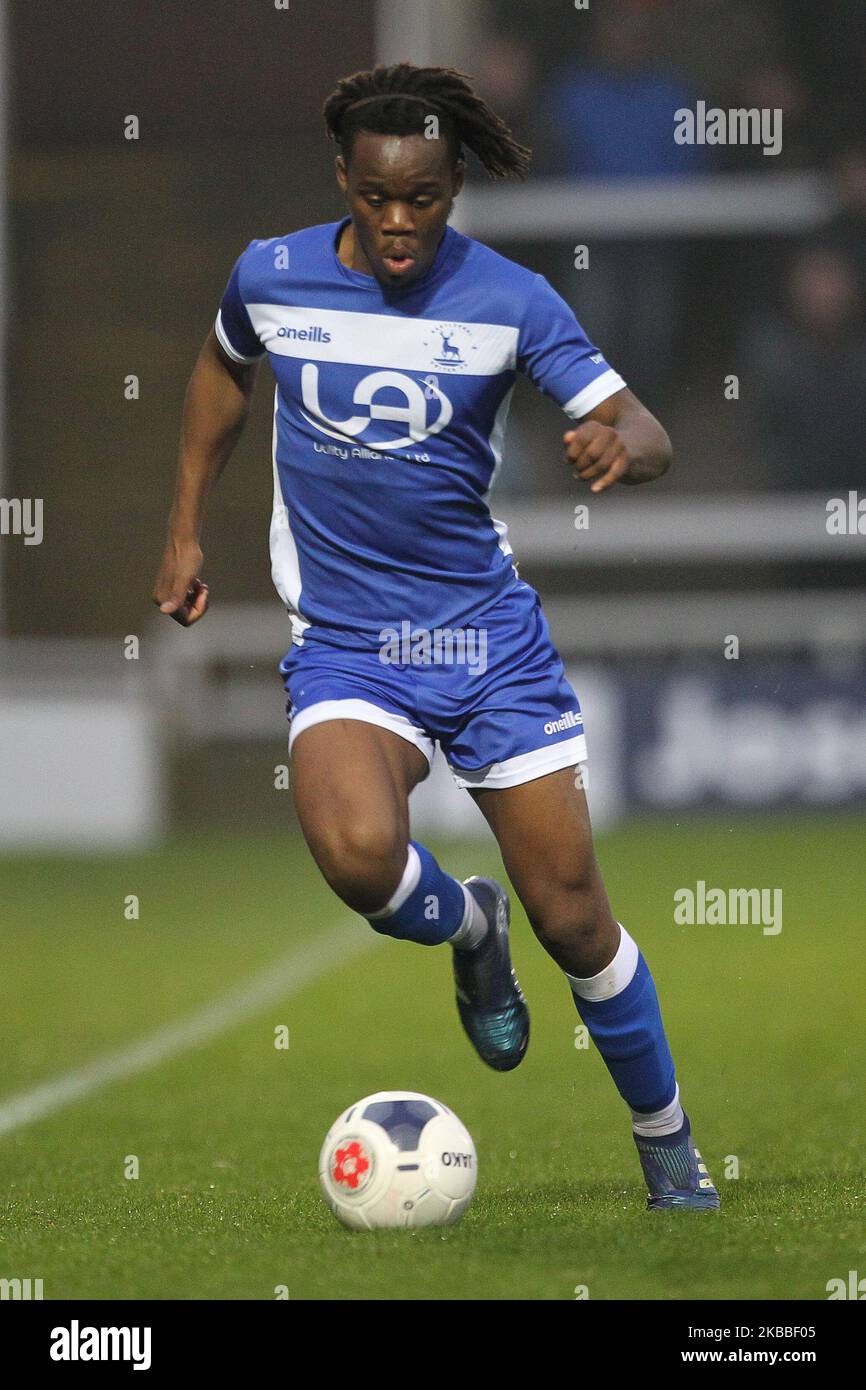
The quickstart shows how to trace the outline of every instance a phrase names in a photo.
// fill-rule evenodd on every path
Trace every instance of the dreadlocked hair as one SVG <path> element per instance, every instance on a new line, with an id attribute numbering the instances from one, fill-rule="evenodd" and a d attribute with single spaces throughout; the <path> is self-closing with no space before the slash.
<path id="1" fill-rule="evenodd" d="M 526 177 L 532 152 L 514 139 L 509 128 L 473 90 L 470 78 L 455 69 L 437 66 L 419 67 L 406 62 L 389 66 L 381 65 L 342 79 L 324 104 L 323 113 L 328 133 L 347 158 L 355 135 L 360 130 L 382 134 L 403 135 L 427 133 L 429 116 L 437 117 L 444 132 L 452 139 L 458 159 L 464 145 L 475 154 L 491 178 Z"/>

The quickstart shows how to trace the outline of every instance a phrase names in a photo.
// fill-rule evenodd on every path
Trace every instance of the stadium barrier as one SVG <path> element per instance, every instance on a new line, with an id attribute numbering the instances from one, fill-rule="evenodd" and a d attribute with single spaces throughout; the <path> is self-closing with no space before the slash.
<path id="1" fill-rule="evenodd" d="M 773 235 L 794 235 L 812 231 L 827 223 L 838 209 L 838 197 L 828 176 L 815 171 L 750 172 L 693 174 L 685 178 L 657 177 L 614 180 L 570 178 L 534 178 L 524 187 L 490 187 L 469 182 L 455 206 L 452 223 L 462 233 L 495 243 L 563 240 L 567 246 L 576 238 L 598 236 L 625 238 Z"/>
<path id="2" fill-rule="evenodd" d="M 826 527 L 826 498 L 816 494 L 672 499 L 617 497 L 616 506 L 598 506 L 586 531 L 574 530 L 572 497 L 536 504 L 502 499 L 518 561 L 543 564 L 561 577 L 604 564 L 627 569 L 631 587 L 623 594 L 552 593 L 544 597 L 545 613 L 585 712 L 589 749 L 589 794 L 596 824 L 607 824 L 628 813 L 718 807 L 735 810 L 858 805 L 866 798 L 866 593 L 860 588 L 763 588 L 695 590 L 693 578 L 711 576 L 715 565 L 755 563 L 771 570 L 795 561 L 822 575 L 831 561 L 861 561 L 865 537 L 855 533 L 834 536 Z M 218 598 L 205 621 L 189 632 L 154 615 L 142 633 L 138 658 L 128 660 L 120 643 L 79 639 L 8 639 L 0 642 L 0 750 L 5 772 L 0 793 L 0 845 L 106 847 L 147 843 L 166 831 L 170 773 L 181 751 L 241 743 L 272 744 L 276 760 L 285 758 L 284 696 L 276 668 L 291 638 L 280 602 L 224 604 Z M 470 798 L 459 795 L 442 763 L 414 795 L 416 822 L 421 832 L 489 833 Z M 671 593 L 653 589 L 652 574 L 661 561 L 682 568 L 683 584 Z"/>

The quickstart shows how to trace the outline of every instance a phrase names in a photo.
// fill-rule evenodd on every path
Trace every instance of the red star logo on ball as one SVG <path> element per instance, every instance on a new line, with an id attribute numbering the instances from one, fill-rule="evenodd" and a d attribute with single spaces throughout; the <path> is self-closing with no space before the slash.
<path id="1" fill-rule="evenodd" d="M 335 1159 L 332 1175 L 335 1182 L 344 1184 L 353 1190 L 357 1189 L 362 1176 L 370 1167 L 369 1161 L 365 1155 L 361 1145 L 358 1141 L 353 1141 L 347 1146 L 336 1150 Z"/>

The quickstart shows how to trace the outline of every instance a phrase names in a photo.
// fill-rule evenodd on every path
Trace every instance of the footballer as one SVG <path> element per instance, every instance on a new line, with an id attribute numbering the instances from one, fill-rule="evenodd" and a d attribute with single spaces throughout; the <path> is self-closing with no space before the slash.
<path id="1" fill-rule="evenodd" d="M 207 612 L 200 535 L 208 494 L 243 430 L 259 364 L 266 355 L 274 375 L 272 575 L 291 620 L 292 644 L 280 667 L 286 689 L 293 796 L 303 834 L 320 871 L 337 896 L 385 936 L 452 950 L 458 1014 L 471 1043 L 486 1065 L 505 1072 L 520 1064 L 529 1040 L 529 1011 L 510 962 L 508 895 L 492 878 L 454 879 L 410 833 L 408 795 L 427 776 L 438 743 L 458 785 L 472 796 L 497 839 L 508 876 L 542 945 L 562 970 L 579 1013 L 628 1109 L 651 1208 L 716 1208 L 720 1199 L 697 1150 L 682 1103 L 652 975 L 635 940 L 613 915 L 594 852 L 580 768 L 587 758 L 582 716 L 534 590 L 518 577 L 505 527 L 488 509 L 488 495 L 501 458 L 508 406 L 518 372 L 559 403 L 572 425 L 564 434 L 565 460 L 592 492 L 652 481 L 668 469 L 672 451 L 666 432 L 589 340 L 569 307 L 544 278 L 448 226 L 470 151 L 493 178 L 525 177 L 530 155 L 459 71 L 401 63 L 345 77 L 325 103 L 324 116 L 348 213 L 342 220 L 251 243 L 237 261 L 186 391 L 176 489 L 154 598 L 161 612 L 190 627 Z M 484 663 L 437 660 L 429 641 L 385 652 L 386 633 L 484 633 Z"/>

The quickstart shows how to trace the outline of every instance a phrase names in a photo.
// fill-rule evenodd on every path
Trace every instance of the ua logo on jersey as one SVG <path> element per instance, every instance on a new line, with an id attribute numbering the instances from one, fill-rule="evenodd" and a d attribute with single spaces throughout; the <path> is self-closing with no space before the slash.
<path id="1" fill-rule="evenodd" d="M 306 420 L 322 433 L 341 440 L 359 438 L 374 420 L 389 421 L 406 426 L 406 437 L 377 440 L 364 439 L 366 447 L 394 449 L 419 443 L 444 429 L 452 418 L 453 408 L 447 396 L 426 377 L 424 390 L 411 376 L 392 370 L 379 370 L 366 375 L 354 386 L 353 405 L 366 407 L 368 413 L 353 415 L 342 421 L 330 419 L 319 404 L 319 369 L 316 363 L 306 362 L 301 370 L 301 392 L 306 411 L 301 412 Z M 377 401 L 375 396 L 387 388 L 398 391 L 404 398 L 406 404 L 385 404 Z M 428 410 L 434 418 L 428 419 Z"/>

